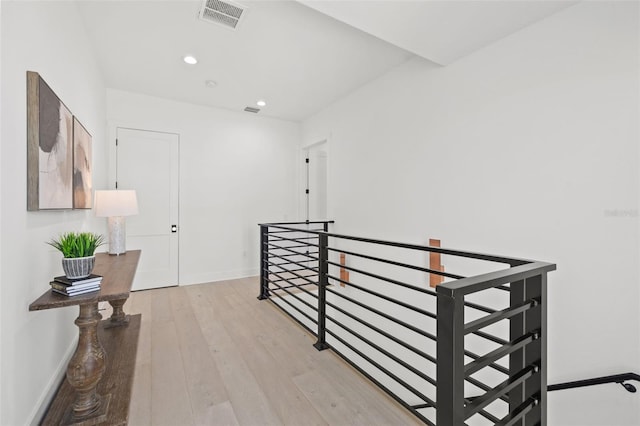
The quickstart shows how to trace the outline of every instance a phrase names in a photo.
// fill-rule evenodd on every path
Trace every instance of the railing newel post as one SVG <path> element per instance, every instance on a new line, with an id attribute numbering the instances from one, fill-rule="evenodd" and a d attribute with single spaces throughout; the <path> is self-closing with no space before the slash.
<path id="1" fill-rule="evenodd" d="M 510 355 L 509 364 L 509 376 L 513 377 L 525 368 L 534 367 L 536 372 L 521 385 L 509 392 L 509 407 L 511 412 L 530 399 L 537 401 L 530 411 L 514 425 L 519 426 L 538 424 L 543 426 L 547 425 L 546 418 L 547 382 L 546 337 L 547 332 L 546 323 L 546 272 L 538 275 L 512 282 L 510 286 L 510 299 L 511 307 L 531 299 L 538 300 L 538 304 L 525 312 L 510 318 L 510 340 L 514 341 L 530 333 L 534 333 L 539 337 L 528 345 Z"/>
<path id="2" fill-rule="evenodd" d="M 525 326 L 525 312 L 512 317 L 509 321 L 509 340 L 514 341 L 520 338 L 526 333 Z M 510 306 L 515 306 L 525 301 L 525 280 L 518 280 L 510 283 Z M 509 376 L 512 377 L 525 368 L 525 361 L 524 348 L 509 354 Z M 520 406 L 525 400 L 525 390 L 524 383 L 509 392 L 509 411 L 512 412 Z M 522 419 L 513 425 L 518 426 L 524 426 L 525 419 Z"/>
<path id="3" fill-rule="evenodd" d="M 318 304 L 317 341 L 314 345 L 315 349 L 322 350 L 327 349 L 330 347 L 326 342 L 325 330 L 326 326 L 326 289 L 328 282 L 327 273 L 328 275 L 328 238 L 326 231 L 323 233 L 319 233 L 318 238 L 319 243 L 318 264 L 319 277 L 318 278 Z"/>
<path id="4" fill-rule="evenodd" d="M 436 288 L 437 294 L 437 344 L 436 355 L 437 363 L 436 378 L 437 382 L 436 399 L 437 406 L 436 415 L 436 425 L 459 426 L 464 426 L 464 295 L 448 290 L 449 294 L 445 293 L 445 285 Z"/>

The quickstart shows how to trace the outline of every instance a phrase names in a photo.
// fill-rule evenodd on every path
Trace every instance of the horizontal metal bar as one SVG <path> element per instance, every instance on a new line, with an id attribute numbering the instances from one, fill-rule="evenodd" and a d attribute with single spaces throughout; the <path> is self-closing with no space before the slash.
<path id="1" fill-rule="evenodd" d="M 288 282 L 294 280 L 302 279 L 304 281 L 308 282 L 309 284 L 313 284 L 317 285 L 316 281 L 309 279 L 309 277 L 313 277 L 315 275 L 309 275 L 307 276 L 301 275 L 296 272 L 290 272 L 287 270 L 278 271 L 266 270 L 265 275 L 268 279 L 272 279 L 271 274 L 280 279 L 276 281 L 283 281 Z M 280 275 L 285 273 L 289 273 L 295 276 L 293 277 L 284 277 Z"/>
<path id="2" fill-rule="evenodd" d="M 335 238 L 375 244 L 379 245 L 410 249 L 421 251 L 438 253 L 442 254 L 488 261 L 492 262 L 508 264 L 512 266 L 524 265 L 533 262 L 530 260 L 514 258 L 464 251 L 428 246 L 412 244 L 399 243 L 395 242 L 350 236 L 320 231 L 316 232 L 309 231 L 309 233 L 317 234 L 324 233 L 329 237 Z M 267 224 L 271 227 L 283 229 L 295 229 L 279 225 Z"/>
<path id="3" fill-rule="evenodd" d="M 309 247 L 309 248 L 313 247 L 313 250 L 317 250 L 318 246 L 317 244 L 307 244 L 284 246 L 278 244 L 278 241 L 275 241 L 264 244 L 268 246 L 266 250 L 267 253 L 271 253 L 271 251 L 283 250 L 287 251 L 291 253 L 298 253 L 305 254 L 298 251 L 291 249 L 300 249 L 304 247 Z M 270 251 L 268 247 L 272 247 Z"/>
<path id="4" fill-rule="evenodd" d="M 319 238 L 316 236 L 308 236 L 310 237 L 304 236 L 306 237 L 291 238 L 281 237 L 283 236 L 270 235 L 269 238 L 270 241 L 289 241 L 298 242 L 308 240 L 316 240 Z M 310 243 L 309 243 L 309 245 L 314 245 Z M 303 231 L 300 232 L 303 233 Z"/>
<path id="5" fill-rule="evenodd" d="M 277 267 L 283 270 L 284 271 L 292 271 L 309 270 L 313 271 L 312 267 L 306 268 L 296 268 L 298 269 L 292 268 L 293 269 L 284 268 L 283 266 L 289 265 L 293 265 L 300 266 L 295 263 L 295 261 L 291 262 L 292 261 L 288 262 L 282 262 L 278 263 L 274 262 L 269 262 L 272 264 L 269 266 Z"/>
<path id="6" fill-rule="evenodd" d="M 278 227 L 294 225 L 298 225 L 321 224 L 332 224 L 336 222 L 333 220 L 329 220 L 325 221 L 308 221 L 286 222 L 263 223 L 262 223 L 258 226 Z"/>
<path id="7" fill-rule="evenodd" d="M 426 403 L 422 403 L 424 404 L 413 405 L 411 406 L 412 408 L 417 410 L 421 409 L 432 408 L 436 408 L 431 405 L 432 404 Z"/>
<path id="8" fill-rule="evenodd" d="M 327 288 L 327 291 L 340 297 L 348 301 L 364 308 L 371 312 L 375 313 L 410 330 L 414 332 L 430 339 L 434 341 L 438 341 L 437 340 L 436 336 L 432 334 L 418 328 L 381 311 L 366 305 L 365 304 L 354 299 L 344 295 L 330 288 Z"/>
<path id="9" fill-rule="evenodd" d="M 496 386 L 490 391 L 479 397 L 475 398 L 472 403 L 467 405 L 465 409 L 465 420 L 477 413 L 485 407 L 498 399 L 502 395 L 506 395 L 509 391 L 522 383 L 538 371 L 538 367 L 529 367 L 519 372 Z"/>
<path id="10" fill-rule="evenodd" d="M 302 233 L 310 231 L 323 231 L 323 229 L 321 228 L 313 228 L 311 229 L 298 229 L 292 230 L 294 229 L 289 230 L 273 231 L 268 231 L 267 234 L 270 235 L 285 233 L 291 233 L 302 232 Z"/>
<path id="11" fill-rule="evenodd" d="M 416 307 L 412 305 L 402 301 L 393 298 L 383 294 L 366 288 L 362 286 L 356 284 L 351 281 L 347 282 L 337 277 L 327 274 L 328 278 L 330 278 L 348 285 L 351 287 L 380 298 L 387 301 L 398 305 L 431 318 L 433 319 L 437 319 L 437 315 L 431 312 Z"/>
<path id="12" fill-rule="evenodd" d="M 311 267 L 307 267 L 302 263 L 300 262 L 290 261 L 290 263 L 305 269 L 310 270 L 314 272 L 318 272 L 316 268 Z M 278 267 L 278 264 L 273 263 L 268 260 L 264 260 L 266 261 L 264 262 L 270 266 Z M 296 272 L 291 272 L 292 274 L 297 276 L 299 278 L 304 278 L 304 276 L 299 276 L 301 275 L 294 273 Z M 286 269 L 281 267 L 280 268 L 284 270 L 279 272 L 288 272 L 290 271 Z M 270 271 L 268 272 L 272 272 L 274 271 Z"/>
<path id="13" fill-rule="evenodd" d="M 265 270 L 268 273 L 274 273 L 278 272 L 281 273 L 288 272 L 294 275 L 298 278 L 306 278 L 306 276 L 298 274 L 297 272 L 306 271 L 312 272 L 315 274 L 319 273 L 315 268 L 304 268 L 304 265 L 300 265 L 296 262 L 290 262 L 290 264 L 294 264 L 298 266 L 303 266 L 303 268 L 297 269 L 289 269 L 283 268 L 277 264 L 274 263 L 267 260 L 265 260 L 266 265 Z M 273 271 L 269 269 L 271 267 L 277 267 L 281 269 L 281 271 Z"/>
<path id="14" fill-rule="evenodd" d="M 515 425 L 520 422 L 525 415 L 526 415 L 537 405 L 538 401 L 533 398 L 529 398 L 517 407 L 500 421 L 493 426 L 511 426 Z"/>
<path id="15" fill-rule="evenodd" d="M 494 309 L 489 308 L 482 305 L 471 302 L 465 301 L 464 304 L 467 307 L 469 307 L 473 309 L 488 313 L 493 313 L 497 311 Z"/>
<path id="16" fill-rule="evenodd" d="M 292 254 L 307 255 L 306 251 L 297 251 L 304 247 L 310 248 L 315 246 L 306 245 L 300 246 L 280 246 L 276 244 L 272 243 L 267 243 L 267 247 L 265 253 L 271 254 L 275 254 L 274 251 L 285 251 Z"/>
<path id="17" fill-rule="evenodd" d="M 288 294 L 292 296 L 298 298 L 294 294 L 286 290 L 286 289 L 294 287 L 302 292 L 303 292 L 316 299 L 319 297 L 303 287 L 312 284 L 297 284 L 286 282 L 290 285 L 286 286 L 282 286 L 275 281 L 267 280 L 267 283 L 272 284 L 277 288 L 269 288 L 267 289 L 275 294 L 278 294 L 277 291 L 283 291 Z M 313 309 L 317 310 L 317 307 L 313 307 Z"/>
<path id="18" fill-rule="evenodd" d="M 286 251 L 290 253 L 295 253 L 305 255 L 306 252 L 295 250 L 291 250 L 293 249 L 312 248 L 317 252 L 318 248 L 317 244 L 303 244 L 296 246 L 284 246 L 278 245 L 276 240 L 276 242 L 270 242 L 265 244 L 271 248 L 271 250 L 267 249 L 266 253 L 270 253 L 273 251 L 282 250 Z"/>
<path id="19" fill-rule="evenodd" d="M 368 345 L 403 367 L 434 386 L 437 386 L 436 380 L 425 374 L 382 347 L 361 335 L 349 327 L 343 324 L 336 319 L 327 314 L 326 318 L 332 321 L 332 322 L 348 332 Z"/>
<path id="20" fill-rule="evenodd" d="M 277 257 L 281 258 L 294 257 L 296 256 L 311 257 L 308 255 L 313 254 L 318 254 L 318 252 L 295 252 L 297 253 L 284 254 L 278 255 L 270 253 L 269 252 L 268 257 Z"/>
<path id="21" fill-rule="evenodd" d="M 358 322 L 378 333 L 409 350 L 435 364 L 436 362 L 436 358 L 412 346 L 393 335 L 366 321 L 328 301 L 327 300 L 327 305 L 336 310 Z"/>
<path id="22" fill-rule="evenodd" d="M 310 256 L 311 252 L 308 254 L 299 252 L 282 247 L 279 247 L 274 250 L 269 251 L 268 249 L 264 252 L 270 257 L 275 257 L 286 256 L 282 254 L 277 254 L 273 252 L 281 250 L 290 253 L 294 256 L 301 256 L 307 258 L 300 261 L 309 262 L 317 262 L 319 257 Z M 283 260 L 289 260 L 284 258 L 283 258 Z"/>
<path id="23" fill-rule="evenodd" d="M 348 357 L 341 352 L 333 346 L 329 345 L 331 350 L 344 360 L 348 364 L 390 396 L 400 404 L 406 408 L 422 421 L 429 426 L 436 426 L 434 422 L 433 422 L 413 408 L 383 384 L 366 371 L 356 364 Z"/>
<path id="24" fill-rule="evenodd" d="M 275 301 L 273 299 L 269 298 L 268 300 L 274 305 L 279 308 L 282 312 L 301 326 L 313 335 L 317 337 L 317 332 L 309 327 L 293 315 L 286 309 Z M 313 323 L 317 324 L 317 321 Z"/>
<path id="25" fill-rule="evenodd" d="M 273 294 L 286 303 L 301 314 L 302 315 L 317 325 L 317 319 L 315 319 L 311 317 L 299 308 L 293 304 L 280 294 L 274 292 L 271 294 Z M 284 290 L 285 292 L 289 294 L 293 297 L 303 302 L 304 303 L 305 302 L 298 298 L 297 297 L 286 290 Z M 294 318 L 291 314 L 288 314 Z"/>
<path id="26" fill-rule="evenodd" d="M 492 363 L 487 366 L 495 370 L 508 376 L 510 374 L 509 369 L 500 365 L 496 363 Z M 475 360 L 482 358 L 483 357 L 479 355 L 472 352 L 468 350 L 464 350 L 464 354 L 469 357 Z"/>
<path id="27" fill-rule="evenodd" d="M 352 351 L 364 359 L 380 371 L 424 401 L 435 406 L 437 403 L 412 386 L 405 382 L 394 374 L 367 355 L 346 341 L 329 329 L 325 331 L 332 336 Z"/>
<path id="28" fill-rule="evenodd" d="M 478 414 L 482 415 L 484 417 L 493 423 L 495 423 L 499 421 L 500 419 L 488 412 L 484 410 L 479 410 Z"/>
<path id="29" fill-rule="evenodd" d="M 301 284 L 292 282 L 291 279 L 287 279 L 281 276 L 277 273 L 275 272 L 271 272 L 270 275 L 274 275 L 278 278 L 279 278 L 278 282 L 284 281 L 292 285 L 296 285 L 300 286 Z M 318 285 L 314 281 L 310 280 L 305 277 L 299 277 L 293 279 L 302 279 L 308 282 L 309 285 Z M 314 294 L 303 288 L 299 289 L 309 294 L 311 296 L 316 297 L 318 296 Z M 269 276 L 267 276 L 267 281 L 274 284 L 274 285 L 278 286 L 277 282 L 271 281 Z"/>
<path id="30" fill-rule="evenodd" d="M 480 414 L 489 420 L 494 423 L 499 421 L 501 419 L 499 419 L 491 414 L 483 410 L 480 410 L 479 414 Z M 429 404 L 421 404 L 412 406 L 415 409 L 436 408 L 434 407 L 433 407 Z"/>
<path id="31" fill-rule="evenodd" d="M 437 295 L 436 293 L 428 290 L 385 277 L 379 276 L 376 274 L 369 273 L 355 268 L 343 266 L 334 262 L 328 261 L 329 264 L 377 279 L 385 281 L 426 294 L 433 295 Z M 495 312 L 494 310 L 469 302 L 465 302 L 465 306 L 486 312 Z M 351 281 L 346 281 L 334 276 L 329 275 L 329 277 L 346 285 L 358 288 L 362 290 L 362 288 L 356 285 Z M 418 311 L 432 318 L 437 318 L 436 314 L 433 314 L 427 311 Z M 411 308 L 409 308 L 415 310 L 417 309 Z"/>
<path id="32" fill-rule="evenodd" d="M 295 230 L 288 230 L 272 231 L 268 231 L 267 234 L 271 236 L 272 235 L 277 234 L 288 233 L 305 232 L 310 230 L 304 229 L 297 229 Z M 311 231 L 320 231 L 323 229 L 311 229 Z"/>
<path id="33" fill-rule="evenodd" d="M 294 293 L 290 292 L 282 286 L 273 281 L 267 280 L 269 283 L 274 284 L 275 288 L 270 288 L 271 292 L 283 291 L 292 297 L 297 299 L 302 303 L 306 305 L 311 309 L 317 311 L 317 306 L 312 305 L 300 298 Z M 317 295 L 310 292 L 298 284 L 290 283 L 293 286 L 312 297 L 317 299 Z"/>
<path id="34" fill-rule="evenodd" d="M 535 331 L 519 338 L 514 341 L 500 347 L 484 356 L 481 357 L 466 365 L 465 364 L 464 371 L 466 376 L 470 376 L 481 369 L 493 363 L 499 359 L 527 345 L 538 338 L 539 334 L 539 331 Z"/>
<path id="35" fill-rule="evenodd" d="M 267 259 L 276 259 L 285 260 L 279 265 L 284 265 L 288 263 L 286 262 L 293 263 L 301 263 L 299 262 L 308 263 L 312 263 L 317 264 L 318 258 L 307 255 L 305 254 L 299 253 L 294 256 L 282 257 L 284 255 L 274 254 L 270 255 L 272 256 L 267 256 Z M 299 255 L 305 259 L 300 259 L 296 260 L 292 259 L 289 259 L 289 257 L 294 257 Z"/>
<path id="36" fill-rule="evenodd" d="M 538 305 L 538 300 L 532 299 L 522 303 L 493 313 L 466 324 L 465 323 L 464 332 L 466 334 L 472 333 L 502 320 L 507 319 L 524 312 Z"/>
<path id="37" fill-rule="evenodd" d="M 361 274 L 367 276 L 406 288 L 408 288 L 422 293 L 431 294 L 432 292 L 423 288 L 419 287 L 409 284 L 390 278 L 385 277 L 375 274 L 371 273 L 355 268 L 347 266 L 341 265 L 332 261 L 328 261 L 327 263 L 334 266 Z"/>
<path id="38" fill-rule="evenodd" d="M 487 392 L 492 391 L 493 387 L 487 385 L 472 377 L 466 377 L 465 380 L 466 381 L 479 388 Z M 509 400 L 508 395 L 503 395 L 499 398 L 508 404 Z"/>
<path id="39" fill-rule="evenodd" d="M 413 265 L 390 260 L 372 256 L 344 250 L 329 247 L 328 250 L 356 257 L 358 257 L 379 262 L 393 265 L 428 273 L 433 273 L 438 275 L 456 279 L 465 278 L 462 276 L 458 275 L 430 269 Z M 435 295 L 435 292 L 432 293 Z"/>
<path id="40" fill-rule="evenodd" d="M 288 243 L 290 242 L 295 244 L 298 243 L 305 245 L 311 245 L 306 241 L 311 240 L 316 240 L 319 238 L 315 237 L 306 236 L 307 234 L 301 230 L 299 233 L 303 234 L 304 236 L 294 237 L 296 238 L 290 238 L 278 235 L 270 235 L 267 241 L 271 243 L 284 243 L 284 242 Z"/>
<path id="41" fill-rule="evenodd" d="M 280 247 L 288 249 L 303 248 L 314 247 L 307 244 L 294 245 L 288 246 L 280 246 L 276 244 L 271 244 L 271 243 L 269 244 L 273 246 L 276 248 L 280 248 Z"/>
<path id="42" fill-rule="evenodd" d="M 494 342 L 500 345 L 508 344 L 508 340 L 503 339 L 485 332 L 479 331 L 474 331 L 473 334 L 486 339 Z"/>
<path id="43" fill-rule="evenodd" d="M 546 273 L 556 269 L 556 265 L 543 262 L 532 262 L 532 263 L 516 266 L 502 270 L 465 278 L 456 281 L 446 282 L 438 285 L 436 288 L 437 293 L 446 295 L 450 297 L 462 297 L 462 296 L 491 288 L 497 287 L 503 284 L 521 280 Z"/>
<path id="44" fill-rule="evenodd" d="M 281 285 L 277 283 L 279 282 L 268 280 L 268 283 L 274 284 L 278 288 L 269 288 L 270 291 L 274 292 L 285 291 L 287 289 L 293 288 L 297 289 L 301 291 L 307 290 L 303 287 L 313 285 L 311 284 L 299 284 Z M 315 299 L 317 299 L 317 295 L 310 293 L 310 297 L 311 296 Z M 286 294 L 290 294 L 292 293 L 288 293 Z"/>
<path id="45" fill-rule="evenodd" d="M 312 285 L 314 284 L 307 283 L 306 284 L 302 284 L 292 285 L 281 287 L 284 291 L 284 289 L 295 288 L 299 288 L 302 286 L 307 286 Z M 271 289 L 271 291 L 278 291 L 281 289 Z M 269 281 L 274 283 L 276 283 L 273 281 Z M 316 296 L 315 296 L 316 298 L 318 297 Z"/>
<path id="46" fill-rule="evenodd" d="M 289 283 L 290 279 L 292 281 L 298 280 L 298 278 L 294 278 L 288 279 L 290 278 L 273 279 L 272 277 L 267 277 L 271 282 L 278 283 L 284 282 Z M 307 283 L 296 283 L 296 285 L 318 285 L 314 282 L 309 282 Z"/>
<path id="47" fill-rule="evenodd" d="M 275 271 L 278 272 L 295 272 L 306 271 L 313 272 L 313 274 L 306 276 L 311 276 L 318 275 L 318 273 L 317 269 L 309 268 L 289 269 L 280 268 L 284 270 L 282 271 Z"/>

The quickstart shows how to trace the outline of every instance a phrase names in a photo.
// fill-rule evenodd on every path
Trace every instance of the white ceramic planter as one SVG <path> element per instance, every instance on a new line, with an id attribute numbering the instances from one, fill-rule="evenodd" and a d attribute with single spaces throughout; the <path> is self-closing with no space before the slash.
<path id="1" fill-rule="evenodd" d="M 92 273 L 95 263 L 95 256 L 88 256 L 90 257 L 72 258 L 63 258 L 62 263 L 63 269 L 67 278 L 72 279 L 77 279 L 84 278 L 88 276 Z"/>

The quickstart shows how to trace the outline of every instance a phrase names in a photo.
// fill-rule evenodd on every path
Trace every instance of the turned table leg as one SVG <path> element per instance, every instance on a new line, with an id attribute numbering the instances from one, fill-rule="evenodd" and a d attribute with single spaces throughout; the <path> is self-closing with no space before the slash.
<path id="1" fill-rule="evenodd" d="M 96 387 L 105 370 L 105 353 L 97 335 L 97 325 L 102 317 L 98 310 L 98 302 L 80 305 L 80 313 L 75 322 L 79 329 L 79 338 L 76 350 L 67 368 L 67 380 L 77 393 L 67 422 L 78 421 L 88 417 L 105 408 L 102 399 L 96 392 Z"/>
<path id="2" fill-rule="evenodd" d="M 109 303 L 112 307 L 112 314 L 109 322 L 104 326 L 107 328 L 125 325 L 129 324 L 129 316 L 124 313 L 123 306 L 126 303 L 127 299 L 123 299 L 115 300 L 110 300 Z"/>

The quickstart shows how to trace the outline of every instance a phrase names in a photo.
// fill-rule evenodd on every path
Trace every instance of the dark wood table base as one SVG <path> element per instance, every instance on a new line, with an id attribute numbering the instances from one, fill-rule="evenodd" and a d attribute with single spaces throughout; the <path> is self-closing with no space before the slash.
<path id="1" fill-rule="evenodd" d="M 103 277 L 99 291 L 68 297 L 56 293 L 49 290 L 29 305 L 29 310 L 34 311 L 79 305 L 80 313 L 75 322 L 79 330 L 78 346 L 69 363 L 65 380 L 55 397 L 43 422 L 49 424 L 63 424 L 88 425 L 101 424 L 106 417 L 107 424 L 127 424 L 129 401 L 139 330 L 139 314 L 137 318 L 137 326 L 131 331 L 130 318 L 124 313 L 123 306 L 128 298 L 141 254 L 140 250 L 132 250 L 121 256 L 112 257 L 105 253 L 96 254 L 94 273 Z M 98 310 L 98 303 L 107 300 L 113 308 L 113 315 L 109 320 L 100 322 L 102 317 Z M 116 377 L 117 381 L 114 386 L 106 388 L 100 386 Z M 111 340 L 122 340 L 121 344 L 116 344 L 109 347 L 104 339 Z M 127 364 L 129 369 L 113 368 L 114 363 Z M 125 361 L 120 359 L 124 353 L 131 358 Z M 135 340 L 125 338 L 130 334 L 135 334 Z M 115 422 L 114 418 L 120 418 L 125 420 Z M 122 391 L 120 387 L 128 387 L 127 391 Z M 64 405 L 60 405 L 57 401 L 64 401 Z M 121 399 L 126 396 L 126 403 Z M 47 422 L 51 418 L 56 421 Z"/>
<path id="2" fill-rule="evenodd" d="M 106 328 L 115 327 L 126 325 L 129 323 L 129 315 L 124 314 L 123 306 L 128 299 L 121 299 L 119 300 L 113 300 L 109 302 L 113 309 L 112 314 L 109 320 L 105 325 Z"/>
<path id="3" fill-rule="evenodd" d="M 102 317 L 98 310 L 98 301 L 80 305 L 80 313 L 75 322 L 79 329 L 79 338 L 76 350 L 68 365 L 66 376 L 69 383 L 76 391 L 76 396 L 69 418 L 70 423 L 82 420 L 100 411 L 101 399 L 96 392 L 96 386 L 102 377 L 105 370 L 105 359 L 106 355 L 102 345 L 97 336 L 97 326 Z"/>
<path id="4" fill-rule="evenodd" d="M 76 426 L 113 425 L 126 425 L 128 421 L 131 394 L 135 369 L 135 362 L 141 322 L 141 314 L 131 315 L 128 327 L 108 327 L 109 319 L 101 321 L 97 327 L 98 337 L 108 355 L 103 376 L 96 388 L 97 394 L 102 398 L 98 410 L 83 419 L 71 417 L 72 407 L 76 391 L 66 379 L 63 380 L 55 398 L 51 403 L 41 423 L 43 425 L 72 425 Z"/>

